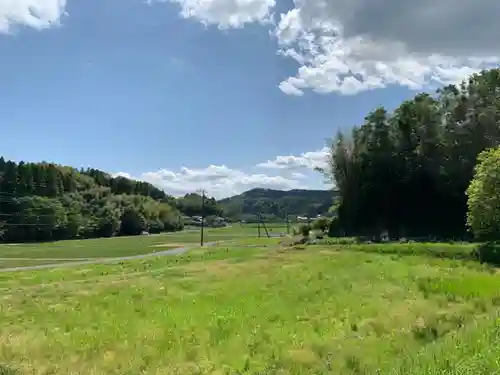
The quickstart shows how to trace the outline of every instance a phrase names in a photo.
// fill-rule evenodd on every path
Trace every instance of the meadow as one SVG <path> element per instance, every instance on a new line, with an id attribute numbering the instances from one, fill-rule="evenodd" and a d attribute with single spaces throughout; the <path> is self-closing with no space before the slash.
<path id="1" fill-rule="evenodd" d="M 6 268 L 46 264 L 54 264 L 60 262 L 66 262 L 107 258 L 123 257 L 146 254 L 182 247 L 198 246 L 200 242 L 200 233 L 199 229 L 156 235 L 75 240 L 42 243 L 14 244 L 8 244 L 0 245 L 0 269 Z M 226 228 L 204 228 L 204 243 L 246 238 L 254 238 L 258 241 L 256 228 L 235 226 Z"/>
<path id="2" fill-rule="evenodd" d="M 0 307 L 0 374 L 121 374 L 460 374 L 490 374 L 499 369 L 500 348 L 499 333 L 500 280 L 494 268 L 465 259 L 473 245 L 431 244 L 385 244 L 361 245 L 327 244 L 285 248 L 278 245 L 279 239 L 248 239 L 235 236 L 232 242 L 206 248 L 193 247 L 189 252 L 175 256 L 155 257 L 109 265 L 104 264 L 62 269 L 0 273 L 1 302 Z"/>

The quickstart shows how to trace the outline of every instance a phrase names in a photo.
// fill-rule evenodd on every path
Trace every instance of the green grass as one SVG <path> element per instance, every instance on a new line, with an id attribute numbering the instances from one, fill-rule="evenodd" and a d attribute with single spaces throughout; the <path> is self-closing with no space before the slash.
<path id="1" fill-rule="evenodd" d="M 96 239 L 63 241 L 47 243 L 29 244 L 0 245 L 0 258 L 4 259 L 11 258 L 46 259 L 74 259 L 103 258 L 125 256 L 150 253 L 155 251 L 167 249 L 160 245 L 167 243 L 166 237 L 146 236 L 137 237 Z"/>
<path id="2" fill-rule="evenodd" d="M 309 246 L 306 250 L 276 249 L 275 242 L 263 240 L 264 248 L 219 246 L 205 249 L 196 248 L 184 255 L 70 269 L 0 274 L 1 301 L 0 306 L 0 364 L 11 366 L 23 374 L 305 374 L 377 374 L 428 374 L 461 373 L 488 374 L 499 368 L 500 348 L 498 318 L 500 299 L 500 279 L 496 273 L 473 262 L 418 255 L 414 250 L 396 257 L 368 244 L 355 247 L 325 246 Z"/>
<path id="3" fill-rule="evenodd" d="M 460 259 L 473 259 L 472 251 L 477 247 L 477 244 L 471 243 L 402 243 L 372 244 L 366 244 L 340 243 L 344 249 L 347 249 L 353 251 L 386 254 L 392 254 L 401 256 L 406 255 L 419 255 L 439 258 Z"/>
<path id="4" fill-rule="evenodd" d="M 57 242 L 29 244 L 12 244 L 0 245 L 0 259 L 13 258 L 26 258 L 26 262 L 39 260 L 44 263 L 46 259 L 79 259 L 120 257 L 150 253 L 188 245 L 196 245 L 200 243 L 200 231 L 187 231 L 181 232 L 147 236 L 125 237 L 61 241 Z M 205 243 L 237 239 L 244 239 L 250 235 L 256 236 L 256 232 L 242 228 L 207 228 L 204 232 Z M 0 267 L 5 268 L 1 261 Z"/>
<path id="5" fill-rule="evenodd" d="M 238 224 L 232 225 L 234 226 L 223 228 L 204 228 L 204 234 L 205 242 L 210 242 L 234 239 L 248 237 L 252 237 L 257 238 L 258 232 L 256 228 L 241 226 Z M 187 242 L 199 242 L 200 238 L 200 231 L 198 227 L 198 230 L 173 233 L 166 234 L 170 241 Z M 265 236 L 264 230 L 262 230 L 260 235 Z"/>
<path id="6" fill-rule="evenodd" d="M 62 263 L 75 260 L 73 259 L 68 260 L 52 259 L 32 259 L 14 258 L 12 259 L 0 259 L 0 269 L 29 266 L 33 266 L 49 264 L 53 264 Z"/>
<path id="7" fill-rule="evenodd" d="M 274 230 L 278 230 L 278 229 L 286 231 L 287 226 L 285 222 L 275 222 L 271 223 L 265 222 L 265 225 L 268 229 L 271 228 Z M 244 223 L 242 224 L 236 223 L 232 225 L 235 226 L 240 226 L 244 228 L 248 228 L 250 229 L 257 230 L 257 229 L 259 225 L 258 223 Z M 300 224 L 294 223 L 290 223 L 290 228 Z M 263 229 L 263 225 L 261 224 L 260 223 L 261 229 Z"/>

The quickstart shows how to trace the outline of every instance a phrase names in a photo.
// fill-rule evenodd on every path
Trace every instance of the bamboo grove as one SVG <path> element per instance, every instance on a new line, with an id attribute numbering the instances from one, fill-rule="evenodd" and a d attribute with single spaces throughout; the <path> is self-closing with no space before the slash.
<path id="1" fill-rule="evenodd" d="M 377 108 L 366 116 L 362 125 L 355 127 L 350 133 L 339 133 L 332 146 L 328 174 L 335 182 L 340 195 L 336 208 L 338 219 L 332 230 L 350 235 L 377 235 L 387 231 L 391 238 L 407 237 L 462 238 L 469 236 L 466 227 L 467 205 L 466 190 L 471 180 L 479 152 L 500 144 L 500 70 L 496 69 L 475 74 L 459 85 L 450 85 L 439 90 L 434 94 L 422 93 L 403 103 L 391 113 L 384 108 Z"/>

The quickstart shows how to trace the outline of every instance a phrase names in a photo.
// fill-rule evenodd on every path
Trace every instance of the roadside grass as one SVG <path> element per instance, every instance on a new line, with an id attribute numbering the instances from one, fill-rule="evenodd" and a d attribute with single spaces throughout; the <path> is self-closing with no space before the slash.
<path id="1" fill-rule="evenodd" d="M 69 269 L 61 268 L 56 268 L 45 270 L 37 270 L 0 273 L 0 291 L 17 289 L 44 288 L 66 283 L 93 283 L 97 280 L 114 279 L 132 280 L 136 277 L 145 275 L 162 276 L 169 274 L 179 275 L 178 267 L 185 264 L 197 262 L 206 263 L 223 259 L 232 259 L 236 261 L 241 261 L 252 258 L 258 254 L 265 253 L 268 249 L 227 246 L 221 245 L 211 247 L 193 247 L 186 253 L 168 256 L 153 256 L 143 259 L 120 261 L 110 264 L 88 264 Z"/>
<path id="2" fill-rule="evenodd" d="M 32 266 L 62 263 L 70 261 L 74 261 L 74 259 L 67 260 L 61 259 L 32 259 L 14 258 L 12 259 L 0 259 L 0 269 L 13 268 L 17 267 Z"/>
<path id="3" fill-rule="evenodd" d="M 498 317 L 500 302 L 500 279 L 497 274 L 475 262 L 418 255 L 401 245 L 402 256 L 371 246 L 310 246 L 303 250 L 278 251 L 273 247 L 229 247 L 222 244 L 215 247 L 197 248 L 183 255 L 79 268 L 0 274 L 0 322 L 0 364 L 17 369 L 19 374 L 189 374 L 396 374 L 491 373 L 499 368 L 500 349 Z"/>
<path id="4" fill-rule="evenodd" d="M 287 227 L 286 223 L 284 222 L 265 222 L 265 226 L 269 229 L 270 228 L 277 231 L 278 230 L 282 230 L 286 231 Z M 236 223 L 232 225 L 235 227 L 239 226 L 244 228 L 248 228 L 256 231 L 259 225 L 258 223 L 244 223 L 242 224 Z M 290 228 L 294 226 L 301 224 L 299 223 L 290 223 Z M 263 230 L 263 226 L 264 225 L 260 224 L 262 230 Z"/>
<path id="5" fill-rule="evenodd" d="M 126 237 L 74 240 L 43 243 L 23 244 L 10 244 L 0 245 L 0 258 L 18 258 L 41 259 L 55 259 L 59 258 L 64 259 L 101 258 L 133 255 L 150 253 L 155 250 L 152 246 L 166 242 L 165 236 L 139 236 L 135 237 Z"/>
<path id="6" fill-rule="evenodd" d="M 259 237 L 254 238 L 250 238 L 241 238 L 225 241 L 223 243 L 228 245 L 237 246 L 275 246 L 279 244 L 284 238 L 272 238 L 263 237 L 259 238 Z"/>
<path id="7" fill-rule="evenodd" d="M 440 258 L 457 259 L 469 260 L 476 259 L 473 252 L 479 244 L 462 242 L 458 243 L 426 243 L 422 242 L 408 243 L 383 243 L 361 244 L 355 244 L 353 239 L 335 238 L 328 239 L 319 241 L 319 245 L 328 245 L 334 248 L 358 252 L 362 252 L 397 255 L 397 256 L 416 255 Z"/>
<path id="8" fill-rule="evenodd" d="M 197 246 L 200 242 L 200 231 L 186 231 L 185 232 L 167 233 L 159 235 L 89 239 L 27 244 L 8 244 L 0 245 L 0 259 L 13 258 L 40 259 L 73 259 L 78 260 L 92 258 L 110 258 L 146 254 L 184 246 Z M 206 243 L 225 240 L 241 239 L 253 232 L 231 228 L 206 228 L 204 238 Z"/>

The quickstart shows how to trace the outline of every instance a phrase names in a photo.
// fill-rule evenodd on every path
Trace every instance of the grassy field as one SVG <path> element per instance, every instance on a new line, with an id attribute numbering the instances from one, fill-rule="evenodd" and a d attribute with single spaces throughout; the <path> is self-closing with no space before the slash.
<path id="1" fill-rule="evenodd" d="M 0 274 L 1 301 L 0 306 L 0 362 L 5 365 L 3 374 L 10 374 L 9 365 L 20 374 L 305 374 L 490 374 L 499 369 L 500 348 L 499 333 L 500 279 L 494 269 L 473 262 L 433 256 L 450 250 L 450 245 L 314 245 L 303 250 L 279 249 L 275 239 L 261 239 L 258 247 L 231 246 L 195 249 L 184 255 L 70 269 Z M 470 245 L 461 245 L 454 250 L 457 254 L 470 252 Z"/>
<path id="2" fill-rule="evenodd" d="M 195 230 L 157 235 L 77 240 L 63 241 L 39 244 L 12 244 L 0 245 L 0 268 L 5 268 L 23 265 L 31 265 L 53 263 L 60 261 L 121 257 L 151 253 L 184 246 L 196 246 L 200 240 L 200 230 Z M 204 239 L 206 243 L 220 241 L 225 241 L 235 239 L 252 238 L 256 239 L 257 233 L 253 228 L 232 227 L 228 228 L 207 228 L 204 232 Z"/>

